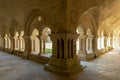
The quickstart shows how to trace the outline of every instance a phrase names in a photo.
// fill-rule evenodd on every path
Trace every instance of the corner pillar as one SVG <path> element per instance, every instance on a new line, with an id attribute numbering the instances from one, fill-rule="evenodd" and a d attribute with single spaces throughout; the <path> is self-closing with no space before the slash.
<path id="1" fill-rule="evenodd" d="M 84 69 L 82 67 L 80 64 L 80 62 L 76 54 L 76 40 L 79 35 L 70 33 L 59 33 L 57 34 L 51 34 L 50 36 L 52 40 L 53 44 L 53 49 L 52 53 L 53 52 L 49 62 L 46 66 L 45 64 L 45 69 L 46 69 L 53 72 L 58 73 L 62 75 L 68 76 L 73 74 Z"/>
<path id="2" fill-rule="evenodd" d="M 30 36 L 26 35 L 28 36 L 24 36 L 25 44 L 24 56 L 25 58 L 29 58 L 29 54 L 31 53 L 31 41 Z"/>

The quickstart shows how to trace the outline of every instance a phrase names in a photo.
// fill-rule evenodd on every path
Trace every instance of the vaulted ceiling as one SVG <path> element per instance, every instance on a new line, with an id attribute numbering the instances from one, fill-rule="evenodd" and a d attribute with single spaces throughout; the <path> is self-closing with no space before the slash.
<path id="1" fill-rule="evenodd" d="M 100 10 L 99 25 L 99 26 L 102 30 L 104 27 L 105 32 L 106 30 L 108 34 L 110 32 L 114 33 L 114 32 L 118 34 L 119 34 L 120 30 L 120 7 L 119 3 L 120 5 L 120 0 L 113 0 L 111 4 L 109 1 L 106 2 L 105 7 L 102 7 L 101 5 Z"/>
<path id="2" fill-rule="evenodd" d="M 99 12 L 99 18 L 96 18 L 96 19 L 98 23 L 98 29 L 103 30 L 104 30 L 108 33 L 111 32 L 109 33 L 113 33 L 115 32 L 120 33 L 120 7 L 119 3 L 120 5 L 120 0 L 79 0 L 80 3 L 78 3 L 79 5 L 79 12 L 81 16 L 85 11 L 85 10 L 89 9 L 89 8 L 98 6 L 100 11 L 99 10 L 100 14 Z M 27 10 L 31 8 L 32 9 L 41 8 L 41 5 L 43 9 L 47 9 L 44 7 L 47 6 L 49 7 L 49 2 L 54 1 L 56 0 L 46 0 L 48 1 L 42 0 L 0 0 L 0 28 L 1 26 L 0 31 L 4 30 L 3 27 L 9 29 L 10 29 L 10 26 L 13 19 L 14 21 L 14 19 L 18 21 L 21 26 L 23 26 L 25 21 L 24 17 L 27 16 L 24 14 L 28 13 Z"/>

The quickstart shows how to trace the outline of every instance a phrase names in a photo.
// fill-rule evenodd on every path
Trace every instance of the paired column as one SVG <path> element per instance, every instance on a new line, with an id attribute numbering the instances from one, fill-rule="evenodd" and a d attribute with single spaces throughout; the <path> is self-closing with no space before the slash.
<path id="1" fill-rule="evenodd" d="M 82 70 L 82 65 L 81 67 L 80 62 L 77 57 L 76 52 L 76 40 L 78 36 L 77 34 L 67 33 L 57 33 L 55 34 L 51 34 L 50 36 L 52 40 L 53 43 L 53 47 L 52 51 L 53 49 L 52 53 L 53 52 L 49 62 L 50 63 L 46 65 L 45 68 L 46 69 L 51 71 L 54 72 L 64 75 L 68 76 L 69 75 L 81 70 Z"/>
<path id="2" fill-rule="evenodd" d="M 110 38 L 110 43 L 113 48 L 113 37 Z"/>
<path id="3" fill-rule="evenodd" d="M 79 53 L 81 53 L 82 49 L 82 40 L 83 39 L 79 38 Z"/>
<path id="4" fill-rule="evenodd" d="M 40 53 L 41 55 L 45 54 L 45 50 L 46 46 L 45 44 L 46 42 L 44 38 L 43 40 L 43 38 L 39 36 L 40 46 Z"/>
<path id="5" fill-rule="evenodd" d="M 104 39 L 104 43 L 105 51 L 108 51 L 108 49 L 109 37 L 105 36 Z"/>
<path id="6" fill-rule="evenodd" d="M 87 48 L 86 44 L 87 38 L 85 35 L 83 38 L 83 46 L 82 44 L 83 49 L 83 53 L 86 54 L 87 54 L 86 48 Z"/>
<path id="7" fill-rule="evenodd" d="M 86 43 L 86 50 L 90 52 L 94 51 L 93 50 L 93 36 L 91 36 L 87 38 Z"/>
<path id="8" fill-rule="evenodd" d="M 104 46 L 106 49 L 107 45 L 108 37 L 106 35 L 104 38 Z"/>
<path id="9" fill-rule="evenodd" d="M 87 41 L 86 36 L 80 36 L 79 39 L 79 47 L 80 45 L 79 49 L 79 53 L 87 54 L 86 53 L 86 47 L 87 49 L 86 43 Z"/>

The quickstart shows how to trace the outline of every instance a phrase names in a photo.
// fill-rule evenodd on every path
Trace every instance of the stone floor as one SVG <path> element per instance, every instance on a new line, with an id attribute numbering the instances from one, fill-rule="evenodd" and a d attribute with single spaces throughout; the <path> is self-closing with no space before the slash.
<path id="1" fill-rule="evenodd" d="M 120 48 L 116 48 L 116 49 L 103 55 L 102 55 L 98 58 L 88 62 L 82 61 L 82 65 L 87 66 L 84 70 L 83 72 L 73 75 L 75 76 L 66 77 L 55 74 L 50 72 L 43 69 L 44 67 L 45 66 L 34 62 L 31 62 L 33 61 L 23 59 L 14 55 L 10 55 L 4 52 L 0 52 L 0 80 L 120 80 Z"/>

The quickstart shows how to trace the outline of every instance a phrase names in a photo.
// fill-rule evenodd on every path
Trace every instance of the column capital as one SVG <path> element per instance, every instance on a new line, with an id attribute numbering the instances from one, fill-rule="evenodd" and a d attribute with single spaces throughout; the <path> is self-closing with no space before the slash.
<path id="1" fill-rule="evenodd" d="M 82 35 L 78 38 L 81 39 L 87 39 L 88 36 L 84 35 Z"/>

